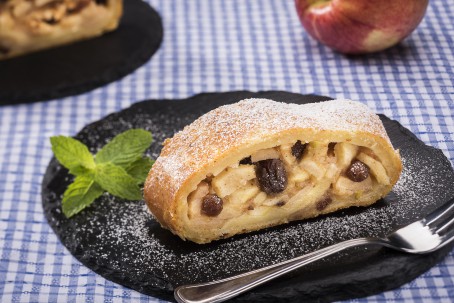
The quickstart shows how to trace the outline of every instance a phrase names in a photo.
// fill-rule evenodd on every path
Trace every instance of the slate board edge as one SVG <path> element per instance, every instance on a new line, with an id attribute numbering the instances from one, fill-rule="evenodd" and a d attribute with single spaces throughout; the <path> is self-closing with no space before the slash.
<path id="1" fill-rule="evenodd" d="M 367 281 L 356 281 L 357 285 L 351 288 L 347 285 L 342 283 L 334 285 L 333 289 L 336 289 L 340 292 L 335 291 L 322 298 L 300 290 L 297 295 L 304 296 L 305 300 L 320 302 L 329 302 L 335 300 L 358 298 L 372 295 L 396 288 L 411 281 L 428 270 L 433 266 L 443 260 L 450 251 L 454 244 L 452 244 L 434 253 L 426 255 L 425 261 L 427 261 L 427 265 L 421 270 L 413 270 L 411 267 L 406 275 L 407 279 L 398 285 L 390 287 L 380 287 Z M 149 277 L 148 282 L 152 281 L 161 286 L 161 288 L 153 286 L 152 283 L 144 283 L 150 287 L 137 287 L 137 281 L 131 281 L 125 272 L 116 272 L 112 270 L 108 270 L 100 275 L 107 279 L 147 295 L 151 295 L 166 300 L 174 301 L 172 285 L 167 281 L 158 277 Z M 152 102 L 164 107 L 177 105 L 177 102 L 184 102 L 188 105 L 192 99 L 197 99 L 201 96 L 217 95 L 222 93 L 201 93 L 185 99 L 171 100 L 147 100 L 136 103 L 127 108 L 115 113 L 110 114 L 99 120 L 87 125 L 78 132 L 78 134 L 89 128 L 95 127 L 97 123 L 102 123 L 102 120 L 115 118 L 125 111 L 134 111 L 136 108 Z M 274 296 L 267 293 L 264 294 L 253 290 L 234 299 L 235 302 L 249 302 L 252 300 L 259 300 L 269 302 L 292 302 L 296 298 L 293 296 L 287 297 L 278 295 Z M 395 125 L 415 142 L 425 148 L 429 148 L 443 156 L 444 161 L 450 165 L 450 161 L 446 157 L 441 150 L 425 144 L 417 138 L 414 134 L 404 127 L 398 122 L 380 114 L 380 118 L 388 120 Z M 42 185 L 43 191 L 49 180 L 49 171 L 59 165 L 55 158 L 52 158 L 46 171 Z M 99 266 L 95 261 L 89 258 L 77 259 L 87 267 L 95 271 Z M 262 91 L 258 92 L 240 91 L 230 93 L 249 93 L 252 95 L 257 95 L 279 93 L 288 93 L 281 91 Z M 56 231 L 56 227 L 49 219 L 46 211 L 46 218 L 59 239 L 62 240 Z M 320 98 L 320 100 L 328 100 L 333 98 L 323 96 L 311 95 Z M 389 276 L 390 282 L 394 282 L 395 276 Z M 298 93 L 290 93 L 298 97 Z M 397 251 L 392 253 L 402 254 Z M 383 248 L 385 251 L 390 249 Z"/>

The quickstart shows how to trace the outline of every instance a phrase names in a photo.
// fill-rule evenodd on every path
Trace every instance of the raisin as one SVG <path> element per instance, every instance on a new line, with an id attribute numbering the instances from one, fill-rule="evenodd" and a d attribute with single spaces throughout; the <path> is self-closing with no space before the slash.
<path id="1" fill-rule="evenodd" d="M 5 55 L 9 53 L 10 51 L 10 49 L 9 48 L 5 46 L 0 44 L 0 54 L 4 54 Z"/>
<path id="2" fill-rule="evenodd" d="M 214 194 L 209 194 L 204 197 L 202 201 L 201 212 L 206 215 L 209 216 L 216 216 L 220 214 L 223 209 L 223 201 L 221 198 Z"/>
<path id="3" fill-rule="evenodd" d="M 280 201 L 275 204 L 275 205 L 279 207 L 281 207 L 285 205 L 287 203 L 284 201 Z"/>
<path id="4" fill-rule="evenodd" d="M 335 155 L 334 150 L 336 143 L 334 142 L 332 142 L 328 144 L 328 153 L 327 151 L 328 156 L 333 157 Z"/>
<path id="5" fill-rule="evenodd" d="M 251 165 L 252 163 L 251 156 L 244 158 L 238 163 L 240 164 L 247 165 Z"/>
<path id="6" fill-rule="evenodd" d="M 320 211 L 324 210 L 332 201 L 332 199 L 328 196 L 324 198 L 317 202 L 316 207 L 317 210 Z"/>
<path id="7" fill-rule="evenodd" d="M 346 172 L 346 176 L 351 180 L 355 182 L 361 182 L 367 179 L 369 175 L 369 167 L 365 164 L 359 160 L 355 160 L 350 166 L 347 170 Z"/>
<path id="8" fill-rule="evenodd" d="M 54 25 L 58 23 L 58 21 L 53 17 L 52 17 L 48 19 L 45 19 L 42 21 L 50 25 Z"/>
<path id="9" fill-rule="evenodd" d="M 256 174 L 260 189 L 264 192 L 268 194 L 280 193 L 286 188 L 287 184 L 287 174 L 283 162 L 279 159 L 268 159 L 266 160 L 258 161 L 256 164 Z"/>
<path id="10" fill-rule="evenodd" d="M 292 147 L 291 150 L 292 154 L 297 160 L 301 160 L 302 157 L 307 145 L 307 143 L 303 144 L 302 143 L 299 139 Z"/>

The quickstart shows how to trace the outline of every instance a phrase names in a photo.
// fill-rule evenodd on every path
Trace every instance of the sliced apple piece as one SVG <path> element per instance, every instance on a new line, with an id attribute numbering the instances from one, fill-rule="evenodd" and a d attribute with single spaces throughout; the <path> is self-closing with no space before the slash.
<path id="1" fill-rule="evenodd" d="M 300 183 L 305 181 L 309 179 L 310 177 L 309 173 L 306 172 L 306 171 L 299 167 L 294 167 L 290 172 L 289 178 L 288 179 L 289 183 Z"/>
<path id="2" fill-rule="evenodd" d="M 267 206 L 275 206 L 281 203 L 280 207 L 281 206 L 285 205 L 285 204 L 289 197 L 287 196 L 289 195 L 277 195 L 279 196 L 270 197 L 266 199 L 266 200 L 262 202 L 262 205 Z"/>
<path id="3" fill-rule="evenodd" d="M 260 190 L 255 184 L 249 183 L 245 186 L 235 191 L 227 197 L 230 204 L 233 204 L 243 206 L 249 200 L 253 199 L 260 191 Z"/>
<path id="4" fill-rule="evenodd" d="M 355 157 L 358 151 L 358 146 L 349 143 L 341 142 L 336 144 L 334 148 L 335 155 L 337 159 L 337 163 L 338 167 L 342 170 L 346 168 L 352 161 Z"/>
<path id="5" fill-rule="evenodd" d="M 270 149 L 266 149 L 260 150 L 255 153 L 251 155 L 251 160 L 252 162 L 256 162 L 269 159 L 278 159 L 280 154 L 279 153 L 276 149 L 272 148 L 268 148 Z"/>
<path id="6" fill-rule="evenodd" d="M 313 141 L 308 144 L 307 151 L 308 149 L 306 156 L 315 160 L 318 162 L 325 162 L 326 156 L 327 158 L 328 148 L 329 142 Z"/>
<path id="7" fill-rule="evenodd" d="M 211 184 L 215 192 L 219 197 L 223 198 L 241 187 L 245 186 L 248 181 L 256 177 L 255 170 L 253 165 L 240 165 L 236 168 L 228 168 L 224 171 L 212 179 Z"/>
<path id="8" fill-rule="evenodd" d="M 195 216 L 200 215 L 201 206 L 202 200 L 208 193 L 209 195 L 209 187 L 208 183 L 202 181 L 197 187 L 197 189 L 189 195 L 188 200 L 189 211 L 188 212 L 190 218 Z"/>
<path id="9" fill-rule="evenodd" d="M 322 163 L 327 163 L 328 142 L 315 141 L 308 143 L 307 151 L 299 165 L 310 174 L 314 176 L 318 181 L 324 176 L 326 172 L 326 168 Z"/>
<path id="10" fill-rule="evenodd" d="M 326 179 L 321 181 L 316 185 L 314 186 L 308 186 L 304 188 L 292 197 L 288 202 L 289 205 L 297 203 L 297 204 L 302 206 L 314 203 L 320 199 L 330 187 L 331 183 L 331 180 Z"/>
<path id="11" fill-rule="evenodd" d="M 349 196 L 355 194 L 362 193 L 372 189 L 372 179 L 369 177 L 365 180 L 361 182 L 355 182 L 343 176 L 340 176 L 338 180 L 334 183 L 333 190 L 333 194 L 341 196 Z"/>
<path id="12" fill-rule="evenodd" d="M 310 174 L 314 176 L 315 176 L 316 179 L 319 180 L 325 175 L 326 169 L 326 168 L 321 165 L 317 164 L 315 161 L 306 158 L 301 161 L 300 166 Z"/>
<path id="13" fill-rule="evenodd" d="M 368 166 L 372 175 L 374 176 L 378 183 L 386 185 L 390 184 L 389 176 L 388 176 L 384 167 L 381 163 L 368 155 L 362 152 L 358 154 L 356 158 Z"/>
<path id="14" fill-rule="evenodd" d="M 267 207 L 258 207 L 248 212 L 248 224 L 252 225 L 261 220 L 265 217 L 272 218 L 273 216 L 273 212 L 277 211 L 276 210 L 275 208 Z"/>
<path id="15" fill-rule="evenodd" d="M 292 167 L 297 164 L 295 163 L 297 162 L 295 157 L 292 153 L 292 144 L 289 144 L 285 145 L 281 145 L 279 149 L 280 149 L 282 159 L 284 163 L 291 167 Z"/>
<path id="16" fill-rule="evenodd" d="M 325 178 L 330 179 L 332 179 L 336 177 L 339 173 L 339 171 L 337 165 L 333 163 L 330 163 L 328 166 L 328 167 L 325 174 Z"/>
<path id="17" fill-rule="evenodd" d="M 267 197 L 266 193 L 262 192 L 258 193 L 257 195 L 252 201 L 254 205 L 260 205 L 265 201 Z"/>

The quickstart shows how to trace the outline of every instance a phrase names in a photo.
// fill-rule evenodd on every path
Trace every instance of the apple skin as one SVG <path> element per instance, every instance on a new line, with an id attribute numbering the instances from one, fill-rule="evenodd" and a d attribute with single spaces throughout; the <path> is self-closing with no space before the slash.
<path id="1" fill-rule="evenodd" d="M 410 34 L 420 23 L 426 11 L 429 0 L 295 0 L 296 9 L 300 20 L 307 32 L 315 39 L 339 52 L 347 54 L 361 54 L 380 51 L 395 45 Z"/>

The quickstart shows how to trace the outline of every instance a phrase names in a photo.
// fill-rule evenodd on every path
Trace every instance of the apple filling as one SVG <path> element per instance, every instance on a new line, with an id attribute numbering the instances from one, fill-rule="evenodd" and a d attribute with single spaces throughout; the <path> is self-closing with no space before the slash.
<path id="1" fill-rule="evenodd" d="M 216 176 L 207 176 L 188 197 L 188 219 L 200 226 L 219 226 L 224 228 L 230 224 L 242 224 L 247 217 L 248 222 L 268 220 L 273 223 L 283 217 L 288 221 L 302 217 L 307 218 L 355 205 L 362 205 L 361 201 L 369 197 L 374 196 L 390 183 L 389 176 L 378 158 L 370 149 L 343 142 L 338 143 L 317 141 L 306 143 L 298 141 L 296 143 L 260 150 L 232 166 L 228 167 Z"/>
<path id="2" fill-rule="evenodd" d="M 94 9 L 101 10 L 107 6 L 107 0 L 27 0 L 10 0 L 3 3 L 1 3 L 4 19 L 8 18 L 14 20 L 23 26 L 28 28 L 31 32 L 38 33 L 43 33 L 66 17 L 73 15 L 85 9 Z"/>
<path id="3" fill-rule="evenodd" d="M 44 48 L 51 41 L 57 41 L 55 44 L 67 43 L 68 37 L 75 35 L 83 26 L 87 34 L 80 33 L 78 38 L 91 36 L 109 21 L 112 15 L 113 0 L 0 0 L 0 57 L 7 56 L 11 53 L 22 53 L 28 51 Z M 117 26 L 113 23 L 109 28 Z"/>

